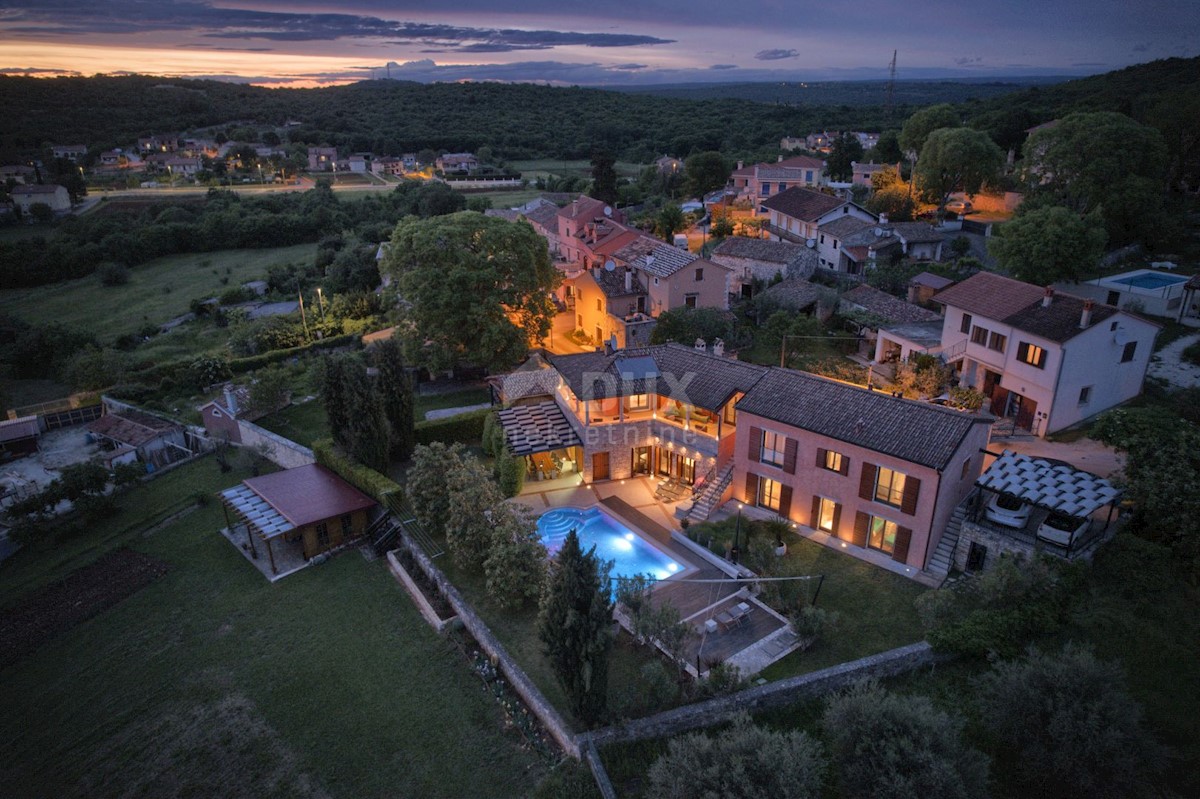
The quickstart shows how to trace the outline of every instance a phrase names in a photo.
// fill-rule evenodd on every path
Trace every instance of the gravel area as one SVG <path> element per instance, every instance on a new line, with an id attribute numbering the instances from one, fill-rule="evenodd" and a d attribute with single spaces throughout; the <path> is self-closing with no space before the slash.
<path id="1" fill-rule="evenodd" d="M 1200 334 L 1185 336 L 1171 343 L 1154 355 L 1148 368 L 1148 375 L 1166 381 L 1176 387 L 1193 387 L 1200 386 L 1200 366 L 1182 360 L 1182 351 L 1200 339 Z"/>

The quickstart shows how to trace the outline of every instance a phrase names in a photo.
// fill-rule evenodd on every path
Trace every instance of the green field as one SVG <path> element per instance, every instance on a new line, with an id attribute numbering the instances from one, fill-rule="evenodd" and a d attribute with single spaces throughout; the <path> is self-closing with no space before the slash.
<path id="1" fill-rule="evenodd" d="M 271 585 L 216 531 L 223 523 L 219 505 L 211 503 L 147 536 L 136 533 L 124 538 L 137 550 L 169 563 L 167 575 L 123 602 L 59 636 L 22 661 L 5 669 L 0 680 L 0 731 L 8 745 L 0 770 L 5 795 L 26 797 L 165 796 L 281 797 L 524 796 L 547 767 L 504 729 L 500 710 L 452 642 L 433 633 L 380 560 L 369 564 L 355 549 Z M 80 563 L 79 556 L 59 564 L 51 552 L 18 553 L 25 591 L 32 575 L 55 580 Z M 174 473 L 198 485 L 234 485 L 246 471 L 220 475 L 209 457 Z M 11 599 L 10 562 L 0 567 L 0 580 Z M 161 487 L 153 482 L 137 491 L 146 500 Z"/>
<path id="2" fill-rule="evenodd" d="M 525 180 L 533 180 L 539 177 L 556 176 L 560 177 L 577 176 L 591 179 L 591 161 L 586 159 L 574 160 L 540 159 L 539 160 L 515 161 L 509 163 L 509 168 L 521 172 Z M 620 177 L 637 177 L 646 165 L 619 161 L 614 166 Z"/>
<path id="3" fill-rule="evenodd" d="M 95 330 L 101 339 L 111 339 L 122 334 L 135 332 L 148 323 L 156 325 L 188 312 L 190 300 L 218 295 L 222 290 L 264 277 L 269 265 L 310 261 L 315 255 L 315 245 L 307 244 L 281 248 L 246 250 L 230 250 L 164 257 L 133 268 L 127 285 L 103 287 L 95 275 L 53 285 L 0 291 L 0 305 L 22 319 L 33 323 L 58 322 L 73 327 Z"/>

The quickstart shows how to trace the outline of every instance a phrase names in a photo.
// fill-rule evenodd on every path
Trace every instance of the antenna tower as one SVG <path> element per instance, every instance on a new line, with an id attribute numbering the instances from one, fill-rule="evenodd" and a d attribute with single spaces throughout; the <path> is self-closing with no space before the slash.
<path id="1" fill-rule="evenodd" d="M 890 124 L 894 108 L 894 97 L 896 73 L 896 64 L 897 52 L 895 49 L 889 67 L 889 79 L 886 90 L 885 109 L 885 119 Z"/>

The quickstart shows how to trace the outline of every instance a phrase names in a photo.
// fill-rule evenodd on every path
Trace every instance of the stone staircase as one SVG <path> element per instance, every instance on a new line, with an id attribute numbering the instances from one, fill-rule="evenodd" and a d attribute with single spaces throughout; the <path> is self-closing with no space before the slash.
<path id="1" fill-rule="evenodd" d="M 706 520 L 716 506 L 725 490 L 731 482 L 733 473 L 733 463 L 731 459 L 716 475 L 712 481 L 702 489 L 701 493 L 695 500 L 692 508 L 687 517 L 691 523 L 698 523 Z"/>
<path id="2" fill-rule="evenodd" d="M 953 566 L 953 555 L 959 539 L 961 526 L 967 514 L 967 502 L 963 502 L 956 508 L 930 561 L 925 570 L 928 573 L 942 577 L 947 576 Z"/>

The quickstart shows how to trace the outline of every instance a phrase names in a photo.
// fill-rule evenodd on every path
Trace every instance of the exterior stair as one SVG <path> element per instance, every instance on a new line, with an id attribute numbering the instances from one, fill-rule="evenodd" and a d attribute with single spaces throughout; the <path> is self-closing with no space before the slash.
<path id="1" fill-rule="evenodd" d="M 725 490 L 731 482 L 733 473 L 733 463 L 732 458 L 717 474 L 711 482 L 701 490 L 700 494 L 695 500 L 692 508 L 687 517 L 690 522 L 696 523 L 705 521 L 713 511 Z"/>
<path id="2" fill-rule="evenodd" d="M 959 539 L 961 526 L 967 514 L 967 502 L 963 501 L 955 510 L 932 557 L 925 571 L 941 577 L 947 576 L 953 566 L 953 555 Z"/>

